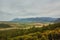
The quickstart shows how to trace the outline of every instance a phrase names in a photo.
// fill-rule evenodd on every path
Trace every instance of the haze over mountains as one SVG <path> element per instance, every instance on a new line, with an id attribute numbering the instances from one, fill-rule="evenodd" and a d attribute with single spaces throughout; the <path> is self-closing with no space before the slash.
<path id="1" fill-rule="evenodd" d="M 11 21 L 20 22 L 53 22 L 59 18 L 55 18 L 47 17 L 38 17 L 34 18 L 16 18 Z"/>

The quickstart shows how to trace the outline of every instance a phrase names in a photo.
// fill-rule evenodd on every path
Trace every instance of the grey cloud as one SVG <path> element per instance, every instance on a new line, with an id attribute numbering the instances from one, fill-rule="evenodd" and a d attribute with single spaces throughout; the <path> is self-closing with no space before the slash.
<path id="1" fill-rule="evenodd" d="M 60 17 L 60 0 L 0 0 L 0 20 L 7 20 L 10 19 L 8 20 L 18 17 L 39 17 L 37 16 L 42 17 Z"/>

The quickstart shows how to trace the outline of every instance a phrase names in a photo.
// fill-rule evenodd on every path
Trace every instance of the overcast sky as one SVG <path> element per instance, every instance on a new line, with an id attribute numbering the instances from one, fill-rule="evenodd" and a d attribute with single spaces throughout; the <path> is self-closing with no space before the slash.
<path id="1" fill-rule="evenodd" d="M 14 18 L 20 18 L 33 17 L 57 17 L 58 18 L 59 17 L 60 19 L 60 0 L 0 0 L 0 22 L 2 19 L 2 21 L 6 20 L 10 20 Z"/>

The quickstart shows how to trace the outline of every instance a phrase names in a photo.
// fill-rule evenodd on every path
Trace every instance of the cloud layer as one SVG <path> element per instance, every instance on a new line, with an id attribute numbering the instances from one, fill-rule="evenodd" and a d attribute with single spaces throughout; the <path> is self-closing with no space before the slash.
<path id="1" fill-rule="evenodd" d="M 0 20 L 10 20 L 14 18 L 21 17 L 19 18 L 24 17 L 60 17 L 60 0 L 0 0 Z"/>

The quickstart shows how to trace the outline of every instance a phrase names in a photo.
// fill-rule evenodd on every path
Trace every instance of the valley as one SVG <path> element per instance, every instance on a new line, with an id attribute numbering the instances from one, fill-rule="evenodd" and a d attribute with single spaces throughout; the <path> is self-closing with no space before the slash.
<path id="1" fill-rule="evenodd" d="M 0 40 L 54 40 L 52 39 L 56 40 L 60 40 L 60 23 L 26 23 L 12 22 L 0 22 Z"/>

